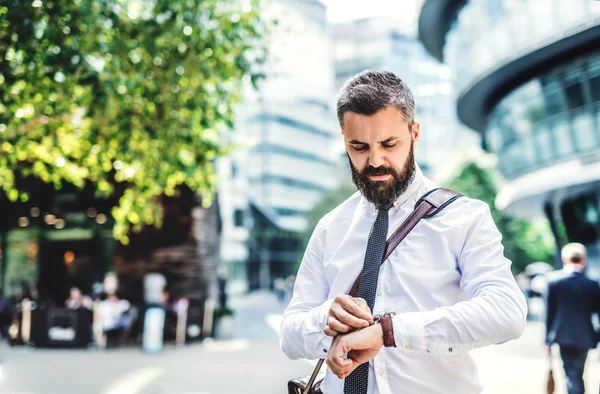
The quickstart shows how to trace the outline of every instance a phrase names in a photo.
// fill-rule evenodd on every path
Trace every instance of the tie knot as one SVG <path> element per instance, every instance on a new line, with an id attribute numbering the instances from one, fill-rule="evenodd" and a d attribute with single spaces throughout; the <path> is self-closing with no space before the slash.
<path id="1" fill-rule="evenodd" d="M 387 212 L 392 208 L 393 204 L 394 203 L 391 203 L 385 206 L 378 206 L 377 209 L 380 213 L 382 211 Z"/>

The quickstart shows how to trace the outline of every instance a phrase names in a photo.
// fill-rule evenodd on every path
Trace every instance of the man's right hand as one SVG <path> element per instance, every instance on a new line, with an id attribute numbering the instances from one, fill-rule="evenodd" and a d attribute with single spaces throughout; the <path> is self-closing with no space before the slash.
<path id="1" fill-rule="evenodd" d="M 327 322 L 329 324 L 324 328 L 324 333 L 329 336 L 334 337 L 338 335 L 347 333 L 356 329 L 361 329 L 369 326 L 373 324 L 374 320 L 369 307 L 364 299 L 352 297 L 344 294 L 336 297 L 329 310 Z"/>

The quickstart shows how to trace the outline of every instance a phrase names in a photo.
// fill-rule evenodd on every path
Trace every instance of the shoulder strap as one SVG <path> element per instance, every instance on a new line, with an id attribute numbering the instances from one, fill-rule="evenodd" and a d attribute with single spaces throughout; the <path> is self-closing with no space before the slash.
<path id="1" fill-rule="evenodd" d="M 437 188 L 430 191 L 421 197 L 417 202 L 413 211 L 404 221 L 388 240 L 385 247 L 384 256 L 382 260 L 382 264 L 391 254 L 399 244 L 410 232 L 422 218 L 430 218 L 436 215 L 454 201 L 463 195 L 450 189 Z M 355 297 L 358 291 L 358 287 L 360 282 L 360 275 L 354 283 L 348 295 Z"/>
<path id="2" fill-rule="evenodd" d="M 436 215 L 453 202 L 463 195 L 450 189 L 438 188 L 430 191 L 421 197 L 416 203 L 413 211 L 404 221 L 388 240 L 385 247 L 384 256 L 381 263 L 382 265 L 398 245 L 410 232 L 422 218 L 430 218 Z M 304 394 L 308 393 L 320 371 L 324 359 L 320 359 L 315 368 L 306 386 Z M 354 297 L 357 295 L 360 281 L 360 274 L 348 294 Z"/>

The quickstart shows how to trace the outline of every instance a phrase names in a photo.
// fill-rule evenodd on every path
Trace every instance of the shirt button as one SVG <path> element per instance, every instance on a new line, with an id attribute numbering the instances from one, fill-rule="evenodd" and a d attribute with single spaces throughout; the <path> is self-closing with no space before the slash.
<path id="1" fill-rule="evenodd" d="M 379 368 L 378 370 L 377 368 L 377 375 L 382 376 L 384 375 L 384 373 L 383 369 Z"/>
<path id="2" fill-rule="evenodd" d="M 383 294 L 383 290 L 379 289 L 377 289 L 376 294 L 378 296 L 382 296 Z"/>
<path id="3" fill-rule="evenodd" d="M 453 352 L 453 348 L 451 346 L 448 350 L 448 352 L 452 353 Z"/>

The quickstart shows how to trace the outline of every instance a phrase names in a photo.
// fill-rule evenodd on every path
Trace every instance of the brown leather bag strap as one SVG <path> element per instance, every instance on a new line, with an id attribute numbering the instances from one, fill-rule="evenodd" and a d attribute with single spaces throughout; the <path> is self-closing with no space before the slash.
<path id="1" fill-rule="evenodd" d="M 463 195 L 450 189 L 437 188 L 430 191 L 421 197 L 415 205 L 415 208 L 388 240 L 386 246 L 381 264 L 389 257 L 394 250 L 422 218 L 430 218 L 434 216 L 451 203 Z M 356 297 L 360 280 L 360 275 L 355 281 L 349 293 L 352 297 Z"/>
<path id="2" fill-rule="evenodd" d="M 430 218 L 436 215 L 447 206 L 463 195 L 450 189 L 438 188 L 430 191 L 421 197 L 415 204 L 415 208 L 388 240 L 386 246 L 381 264 L 386 260 L 398 245 L 410 232 L 422 218 Z M 318 375 L 324 361 L 324 359 L 320 359 L 317 364 L 308 382 L 303 394 L 308 394 L 313 385 L 315 380 Z M 355 298 L 357 294 L 360 281 L 360 274 L 348 294 Z"/>

